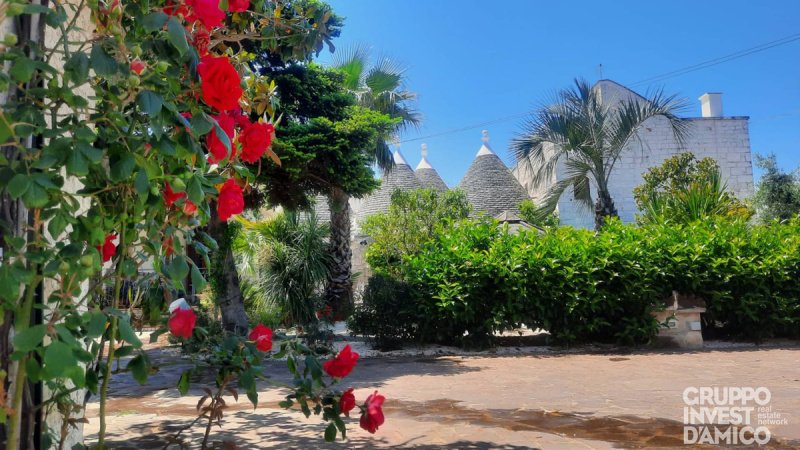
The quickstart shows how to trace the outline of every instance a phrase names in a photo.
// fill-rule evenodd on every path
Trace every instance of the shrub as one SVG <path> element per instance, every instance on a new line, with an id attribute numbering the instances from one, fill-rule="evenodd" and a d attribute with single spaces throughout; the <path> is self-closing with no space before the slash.
<path id="1" fill-rule="evenodd" d="M 706 302 L 705 326 L 708 331 L 719 331 L 723 336 L 756 340 L 774 336 L 800 337 L 800 236 L 800 218 L 783 224 L 749 226 L 746 221 L 719 217 L 685 224 L 653 224 L 641 227 L 610 221 L 601 233 L 564 227 L 545 234 L 525 232 L 519 235 L 507 234 L 492 220 L 462 221 L 442 231 L 417 254 L 409 258 L 402 266 L 403 278 L 411 287 L 411 301 L 406 312 L 417 317 L 416 337 L 427 342 L 454 342 L 483 345 L 489 342 L 493 333 L 521 325 L 547 329 L 557 341 L 565 343 L 594 341 L 633 344 L 646 343 L 659 331 L 653 314 L 674 291 L 701 296 Z"/>
<path id="2" fill-rule="evenodd" d="M 435 237 L 439 230 L 449 222 L 467 218 L 471 208 L 463 191 L 453 190 L 441 193 L 428 188 L 409 191 L 399 191 L 393 192 L 388 212 L 371 215 L 362 225 L 362 231 L 373 239 L 366 253 L 366 258 L 372 270 L 398 275 L 397 269 L 403 258 L 417 254 L 426 243 Z"/>
<path id="3" fill-rule="evenodd" d="M 416 317 L 412 303 L 411 289 L 408 284 L 383 274 L 375 274 L 369 278 L 363 294 L 361 304 L 357 304 L 353 314 L 349 320 L 348 325 L 351 331 L 360 335 L 372 336 L 376 347 L 382 350 L 388 350 L 398 348 L 401 342 L 414 337 Z"/>

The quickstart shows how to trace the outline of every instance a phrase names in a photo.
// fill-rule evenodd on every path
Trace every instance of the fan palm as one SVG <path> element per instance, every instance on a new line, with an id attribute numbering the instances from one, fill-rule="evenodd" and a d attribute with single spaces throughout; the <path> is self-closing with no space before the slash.
<path id="1" fill-rule="evenodd" d="M 687 123 L 677 116 L 686 104 L 673 96 L 666 96 L 660 91 L 646 97 L 624 99 L 612 104 L 603 104 L 598 90 L 589 86 L 585 80 L 576 79 L 574 88 L 560 91 L 554 103 L 541 109 L 525 122 L 522 132 L 512 142 L 512 149 L 518 162 L 531 165 L 534 183 L 538 188 L 552 181 L 558 164 L 563 163 L 563 177 L 551 183 L 547 190 L 538 212 L 544 217 L 554 211 L 560 198 L 568 188 L 572 187 L 575 199 L 589 208 L 594 207 L 596 230 L 603 226 L 607 218 L 618 215 L 609 188 L 609 184 L 613 169 L 620 157 L 638 137 L 638 132 L 649 118 L 661 116 L 667 119 L 676 140 L 682 147 L 687 131 Z M 594 202 L 592 196 L 592 186 L 596 192 Z"/>
<path id="2" fill-rule="evenodd" d="M 393 166 L 393 158 L 387 142 L 395 138 L 397 133 L 408 127 L 417 127 L 422 117 L 412 106 L 417 94 L 405 89 L 405 69 L 387 58 L 379 58 L 373 65 L 367 48 L 360 46 L 355 46 L 342 52 L 334 61 L 334 66 L 345 75 L 344 86 L 356 99 L 359 105 L 387 115 L 394 119 L 398 119 L 398 124 L 390 135 L 383 136 L 377 140 L 374 150 L 373 157 L 378 167 L 384 171 L 389 171 Z M 349 195 L 342 189 L 333 186 L 327 196 L 331 213 L 330 247 L 331 251 L 331 271 L 325 294 L 326 302 L 337 312 L 341 311 L 345 305 L 349 305 L 352 299 L 352 291 L 350 235 L 350 221 Z"/>

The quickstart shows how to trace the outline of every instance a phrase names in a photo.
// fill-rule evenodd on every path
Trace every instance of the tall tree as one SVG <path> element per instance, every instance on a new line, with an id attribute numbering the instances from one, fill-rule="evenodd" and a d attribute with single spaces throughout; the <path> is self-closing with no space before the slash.
<path id="1" fill-rule="evenodd" d="M 540 209 L 542 216 L 554 211 L 560 198 L 568 188 L 572 187 L 575 198 L 590 208 L 594 205 L 595 227 L 600 229 L 608 217 L 619 216 L 609 189 L 609 184 L 613 169 L 622 154 L 637 137 L 638 132 L 646 121 L 653 117 L 662 116 L 668 120 L 674 136 L 682 146 L 687 130 L 687 124 L 676 115 L 685 105 L 674 96 L 665 96 L 660 90 L 645 98 L 629 98 L 613 104 L 604 104 L 597 89 L 593 88 L 584 80 L 576 79 L 574 87 L 560 91 L 552 104 L 542 108 L 526 121 L 522 130 L 512 143 L 512 148 L 518 162 L 532 165 L 535 185 L 541 186 L 552 180 L 559 162 L 563 162 L 564 178 L 558 180 L 549 187 Z M 593 201 L 592 187 L 595 192 Z"/>
<path id="2" fill-rule="evenodd" d="M 375 143 L 370 155 L 379 168 L 385 172 L 391 170 L 394 160 L 386 142 L 396 137 L 397 133 L 410 126 L 417 127 L 421 120 L 421 115 L 412 107 L 417 95 L 405 88 L 405 68 L 387 58 L 380 58 L 373 64 L 368 50 L 361 46 L 355 46 L 339 54 L 333 65 L 344 74 L 344 86 L 355 98 L 358 105 L 387 115 L 396 121 L 394 128 L 385 132 Z M 326 286 L 325 297 L 327 303 L 336 311 L 341 309 L 352 301 L 352 253 L 350 247 L 351 224 L 349 203 L 350 195 L 344 190 L 334 187 L 328 191 L 328 200 L 331 213 L 331 271 L 330 279 Z"/>
<path id="3" fill-rule="evenodd" d="M 756 155 L 756 165 L 764 171 L 756 189 L 755 198 L 755 204 L 759 219 L 764 221 L 779 220 L 786 220 L 800 213 L 800 178 L 797 172 L 786 172 L 779 168 L 774 153 L 767 156 Z"/>

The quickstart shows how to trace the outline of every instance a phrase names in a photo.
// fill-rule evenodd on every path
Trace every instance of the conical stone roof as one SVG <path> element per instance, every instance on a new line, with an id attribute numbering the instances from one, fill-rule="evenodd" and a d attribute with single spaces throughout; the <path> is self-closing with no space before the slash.
<path id="1" fill-rule="evenodd" d="M 520 203 L 529 198 L 525 190 L 507 167 L 491 149 L 488 144 L 488 133 L 484 131 L 483 143 L 474 160 L 458 187 L 464 191 L 473 208 L 472 215 L 476 216 L 482 212 L 493 217 L 507 211 L 518 213 Z"/>
<path id="2" fill-rule="evenodd" d="M 414 172 L 401 154 L 399 150 L 394 152 L 394 161 L 395 165 L 392 170 L 384 174 L 380 187 L 370 195 L 365 198 L 362 206 L 357 213 L 357 224 L 361 224 L 365 218 L 374 214 L 388 211 L 392 194 L 397 190 L 409 190 L 418 189 L 422 187 Z"/>
<path id="3" fill-rule="evenodd" d="M 435 169 L 430 164 L 427 159 L 427 145 L 422 143 L 422 149 L 421 151 L 422 157 L 415 170 L 415 173 L 423 188 L 432 189 L 439 192 L 443 192 L 449 190 L 446 184 Z"/>

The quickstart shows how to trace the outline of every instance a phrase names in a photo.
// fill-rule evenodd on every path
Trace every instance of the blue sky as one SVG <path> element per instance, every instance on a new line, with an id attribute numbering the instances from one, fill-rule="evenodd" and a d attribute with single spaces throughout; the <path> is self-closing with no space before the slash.
<path id="1" fill-rule="evenodd" d="M 329 0 L 337 13 L 347 18 L 341 37 L 335 42 L 340 49 L 357 42 L 371 47 L 375 56 L 385 55 L 407 66 L 407 87 L 419 95 L 417 106 L 424 118 L 421 128 L 403 133 L 402 151 L 413 168 L 419 160 L 420 143 L 428 143 L 430 161 L 449 185 L 457 185 L 480 146 L 481 128 L 490 130 L 492 148 L 510 165 L 508 144 L 520 128 L 521 117 L 434 137 L 425 136 L 530 111 L 549 99 L 557 89 L 569 86 L 576 76 L 594 82 L 599 78 L 598 65 L 603 64 L 603 76 L 626 85 L 800 32 L 800 1 L 612 1 L 544 1 L 522 0 L 492 2 L 468 0 Z M 800 166 L 800 39 L 791 43 L 649 85 L 637 85 L 634 89 L 643 92 L 657 87 L 689 99 L 689 116 L 700 116 L 699 96 L 705 92 L 722 92 L 724 115 L 750 116 L 751 145 L 754 153 L 776 153 L 780 165 L 788 170 Z M 330 55 L 321 54 L 320 61 L 330 61 Z"/>

